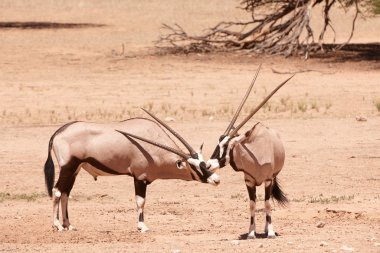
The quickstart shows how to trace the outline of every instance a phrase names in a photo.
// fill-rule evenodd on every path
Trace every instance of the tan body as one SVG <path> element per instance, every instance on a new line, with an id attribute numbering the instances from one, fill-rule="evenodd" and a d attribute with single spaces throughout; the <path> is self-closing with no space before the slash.
<path id="1" fill-rule="evenodd" d="M 235 170 L 244 172 L 246 184 L 252 186 L 254 185 L 259 186 L 266 181 L 270 181 L 277 176 L 283 167 L 285 158 L 285 151 L 281 139 L 277 132 L 269 128 L 258 122 L 252 129 L 248 138 L 240 143 L 236 144 L 232 150 L 232 155 L 230 158 L 230 163 Z"/>
<path id="2" fill-rule="evenodd" d="M 144 232 L 148 230 L 144 222 L 143 210 L 145 202 L 146 186 L 157 179 L 179 179 L 189 181 L 193 180 L 214 185 L 219 184 L 219 176 L 207 170 L 201 153 L 196 153 L 182 137 L 175 135 L 191 151 L 192 156 L 182 152 L 161 126 L 154 121 L 142 118 L 134 118 L 122 122 L 106 124 L 83 122 L 73 122 L 65 125 L 56 131 L 50 139 L 49 146 L 48 158 L 45 164 L 45 180 L 49 194 L 53 199 L 53 224 L 60 230 L 71 230 L 75 228 L 70 224 L 67 209 L 68 199 L 77 175 L 82 168 L 93 176 L 96 181 L 98 176 L 123 175 L 128 175 L 134 178 L 136 202 L 138 215 L 138 229 Z M 51 155 L 52 148 L 60 168 L 59 177 L 54 187 L 54 165 Z M 126 132 L 137 136 L 143 136 L 150 140 L 157 141 L 154 145 L 131 137 Z M 62 225 L 59 219 L 59 203 L 61 203 L 62 211 Z M 165 127 L 173 133 L 172 129 L 166 125 Z M 155 146 L 159 142 L 160 146 Z"/>
<path id="3" fill-rule="evenodd" d="M 284 165 L 285 153 L 282 142 L 278 134 L 273 130 L 260 123 L 255 124 L 251 129 L 244 134 L 238 134 L 238 132 L 282 86 L 290 80 L 293 76 L 289 78 L 276 87 L 271 93 L 267 95 L 261 103 L 255 108 L 235 127 L 234 126 L 239 114 L 251 91 L 259 72 L 261 65 L 260 65 L 253 80 L 225 132 L 220 137 L 219 142 L 207 163 L 208 167 L 212 170 L 223 167 L 229 164 L 237 171 L 242 171 L 244 174 L 245 182 L 248 192 L 250 200 L 251 221 L 247 238 L 256 238 L 255 212 L 256 208 L 256 187 L 264 183 L 265 185 L 265 211 L 266 215 L 265 232 L 268 238 L 274 238 L 276 235 L 273 229 L 271 214 L 271 206 L 269 200 L 271 196 L 274 199 L 280 204 L 285 205 L 288 201 L 278 182 L 277 177 Z"/>
<path id="4" fill-rule="evenodd" d="M 53 143 L 53 149 L 60 166 L 63 166 L 74 156 L 82 161 L 94 159 L 110 170 L 103 171 L 87 162 L 81 163 L 81 167 L 93 176 L 117 175 L 120 174 L 129 175 L 138 179 L 146 181 L 150 183 L 157 179 L 169 179 L 196 180 L 200 181 L 196 174 L 192 174 L 190 168 L 178 169 L 176 166 L 175 161 L 183 159 L 181 157 L 162 149 L 143 142 L 139 142 L 125 137 L 114 130 L 117 129 L 145 137 L 154 140 L 158 140 L 163 144 L 178 149 L 178 147 L 174 142 L 158 124 L 150 120 L 141 118 L 136 118 L 121 122 L 110 124 L 104 124 L 84 122 L 78 122 L 69 126 L 62 132 L 55 137 Z"/>

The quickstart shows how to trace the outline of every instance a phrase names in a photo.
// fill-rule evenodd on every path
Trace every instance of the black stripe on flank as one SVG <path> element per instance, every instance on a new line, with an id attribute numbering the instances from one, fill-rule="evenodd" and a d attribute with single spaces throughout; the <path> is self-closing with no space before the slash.
<path id="1" fill-rule="evenodd" d="M 94 158 L 90 157 L 85 159 L 82 161 L 88 163 L 94 167 L 108 174 L 117 175 L 126 175 L 130 173 L 120 173 L 106 166 Z"/>
<path id="2" fill-rule="evenodd" d="M 229 157 L 230 155 L 230 162 L 229 162 L 231 166 L 235 171 L 239 171 L 239 169 L 237 167 L 236 163 L 234 162 L 233 149 L 231 149 L 230 152 Z"/>

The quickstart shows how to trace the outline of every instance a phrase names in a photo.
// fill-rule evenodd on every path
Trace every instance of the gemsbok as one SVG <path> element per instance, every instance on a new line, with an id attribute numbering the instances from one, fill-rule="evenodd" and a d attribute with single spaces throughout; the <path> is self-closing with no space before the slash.
<path id="1" fill-rule="evenodd" d="M 81 168 L 93 176 L 96 181 L 98 176 L 119 175 L 127 175 L 134 178 L 135 196 L 138 218 L 138 229 L 142 232 L 148 231 L 148 227 L 145 225 L 143 212 L 145 201 L 147 185 L 158 179 L 180 179 L 188 181 L 193 180 L 214 185 L 219 185 L 219 175 L 207 170 L 202 154 L 202 148 L 197 152 L 177 133 L 167 125 L 164 126 L 188 149 L 190 154 L 181 151 L 174 141 L 163 129 L 159 124 L 152 120 L 143 118 L 133 118 L 117 123 L 105 124 L 85 122 L 71 122 L 61 127 L 51 136 L 48 147 L 48 156 L 44 167 L 45 181 L 48 192 L 53 201 L 53 224 L 59 231 L 66 230 L 76 230 L 69 221 L 68 208 L 68 199 L 76 178 Z M 131 138 L 125 132 L 131 133 L 154 141 L 155 146 L 144 142 L 139 142 Z M 59 177 L 54 187 L 55 168 L 51 153 L 52 148 L 60 168 Z M 59 203 L 61 203 L 62 219 L 62 225 L 59 219 Z"/>
<path id="2" fill-rule="evenodd" d="M 271 206 L 269 201 L 270 197 L 274 198 L 280 205 L 285 205 L 288 201 L 277 180 L 277 176 L 283 167 L 285 158 L 285 151 L 281 140 L 277 132 L 267 127 L 260 123 L 256 123 L 253 127 L 244 134 L 238 134 L 238 130 L 246 124 L 252 117 L 270 98 L 279 89 L 295 75 L 286 80 L 277 87 L 235 128 L 233 126 L 242 108 L 250 93 L 259 72 L 261 65 L 260 65 L 252 82 L 224 134 L 220 136 L 219 141 L 211 157 L 207 162 L 207 167 L 212 171 L 225 166 L 229 163 L 232 168 L 236 171 L 243 171 L 244 177 L 250 200 L 250 211 L 251 219 L 247 238 L 255 238 L 256 229 L 255 220 L 256 198 L 256 187 L 264 183 L 265 187 L 265 208 L 266 217 L 265 232 L 268 238 L 275 238 L 276 235 L 273 229 L 271 214 Z"/>

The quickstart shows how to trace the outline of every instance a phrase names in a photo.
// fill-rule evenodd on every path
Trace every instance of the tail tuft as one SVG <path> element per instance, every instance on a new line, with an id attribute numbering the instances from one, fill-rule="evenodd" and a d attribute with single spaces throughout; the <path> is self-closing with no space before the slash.
<path id="1" fill-rule="evenodd" d="M 272 198 L 276 200 L 280 206 L 285 206 L 287 205 L 289 201 L 285 194 L 282 190 L 281 187 L 276 178 L 275 177 L 272 191 Z"/>

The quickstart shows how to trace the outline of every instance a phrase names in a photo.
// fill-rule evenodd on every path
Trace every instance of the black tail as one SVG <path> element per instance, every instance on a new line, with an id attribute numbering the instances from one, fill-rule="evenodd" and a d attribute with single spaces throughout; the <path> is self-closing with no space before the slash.
<path id="1" fill-rule="evenodd" d="M 49 196 L 52 197 L 52 191 L 55 178 L 55 172 L 54 163 L 52 159 L 51 152 L 53 140 L 55 136 L 55 134 L 54 133 L 49 142 L 48 151 L 48 156 L 44 166 L 45 182 Z"/>
<path id="2" fill-rule="evenodd" d="M 288 200 L 286 196 L 282 190 L 276 178 L 274 180 L 272 191 L 272 198 L 276 200 L 281 206 L 286 206 L 289 201 Z"/>

